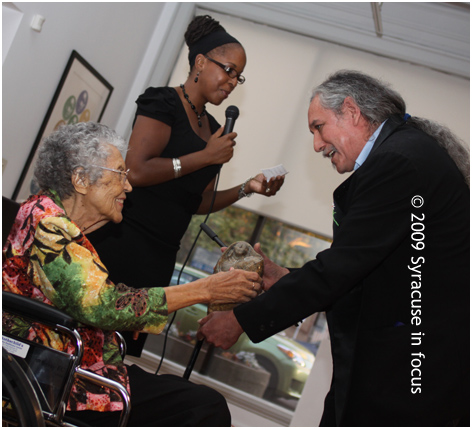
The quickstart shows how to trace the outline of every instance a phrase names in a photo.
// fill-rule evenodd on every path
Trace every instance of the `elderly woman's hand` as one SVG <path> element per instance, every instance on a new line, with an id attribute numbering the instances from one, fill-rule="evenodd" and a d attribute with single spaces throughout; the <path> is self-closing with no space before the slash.
<path id="1" fill-rule="evenodd" d="M 262 291 L 262 279 L 257 273 L 236 269 L 229 270 L 231 271 L 214 274 L 206 278 L 206 289 L 208 293 L 208 303 L 214 304 L 231 302 L 238 303 L 247 302 L 256 297 Z"/>
<path id="2" fill-rule="evenodd" d="M 226 303 L 240 303 L 247 302 L 254 298 L 260 293 L 262 289 L 261 285 L 262 281 L 261 277 L 255 272 L 234 269 L 227 272 L 221 272 L 186 284 L 166 287 L 165 292 L 168 310 L 169 313 L 197 303 L 215 304 Z"/>

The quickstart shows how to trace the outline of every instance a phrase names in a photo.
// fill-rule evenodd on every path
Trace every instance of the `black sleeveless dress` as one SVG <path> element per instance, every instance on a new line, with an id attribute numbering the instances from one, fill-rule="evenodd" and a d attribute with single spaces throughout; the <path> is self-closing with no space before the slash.
<path id="1" fill-rule="evenodd" d="M 163 287 L 169 285 L 181 239 L 187 229 L 192 216 L 198 208 L 202 200 L 202 193 L 218 172 L 222 165 L 211 165 L 177 179 L 156 185 L 145 187 L 134 187 L 132 192 L 127 195 L 123 211 L 123 221 L 119 224 L 110 223 L 98 230 L 87 235 L 110 274 L 110 279 L 115 283 L 123 283 L 132 287 Z M 202 150 L 206 147 L 206 142 L 196 135 L 192 129 L 185 110 L 177 91 L 169 87 L 154 88 L 150 87 L 136 101 L 138 106 L 136 114 L 152 118 L 163 122 L 172 128 L 170 139 L 160 157 L 175 158 Z M 140 334 L 141 341 L 127 340 L 128 354 L 134 354 L 133 350 L 139 341 L 144 343 L 145 335 Z M 212 135 L 220 126 L 214 117 L 207 113 Z"/>

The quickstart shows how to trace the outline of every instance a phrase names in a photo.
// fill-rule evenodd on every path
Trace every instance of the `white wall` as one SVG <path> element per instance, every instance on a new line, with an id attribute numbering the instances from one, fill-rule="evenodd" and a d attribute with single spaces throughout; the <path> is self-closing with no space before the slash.
<path id="1" fill-rule="evenodd" d="M 240 200 L 237 205 L 331 237 L 332 225 L 332 193 L 336 186 L 346 179 L 347 175 L 340 175 L 331 168 L 330 162 L 314 152 L 307 124 L 307 110 L 311 90 L 331 73 L 342 68 L 356 69 L 371 74 L 388 82 L 404 96 L 409 114 L 436 120 L 447 125 L 469 144 L 470 123 L 469 118 L 469 81 L 425 68 L 340 46 L 236 18 L 211 12 L 211 16 L 219 20 L 224 27 L 242 43 L 246 50 L 248 61 L 243 74 L 247 79 L 245 84 L 237 87 L 228 99 L 219 107 L 209 106 L 208 110 L 223 124 L 226 106 L 233 104 L 239 107 L 241 113 L 234 128 L 238 134 L 234 158 L 223 167 L 219 188 L 224 189 L 243 182 L 246 178 L 257 173 L 260 169 L 283 163 L 289 172 L 284 186 L 276 197 L 270 199 L 256 195 L 249 199 Z M 184 81 L 188 73 L 187 50 L 184 46 L 170 82 L 171 86 L 177 86 Z"/>
<path id="2" fill-rule="evenodd" d="M 16 7 L 24 14 L 16 34 L 3 64 L 2 156 L 8 163 L 2 177 L 2 192 L 4 196 L 11 196 L 41 125 L 73 48 L 115 87 L 101 123 L 115 128 L 127 96 L 163 7 L 165 3 L 86 3 L 39 2 L 35 3 L 15 3 Z M 46 19 L 40 34 L 29 27 L 32 17 L 37 14 L 43 15 Z"/>

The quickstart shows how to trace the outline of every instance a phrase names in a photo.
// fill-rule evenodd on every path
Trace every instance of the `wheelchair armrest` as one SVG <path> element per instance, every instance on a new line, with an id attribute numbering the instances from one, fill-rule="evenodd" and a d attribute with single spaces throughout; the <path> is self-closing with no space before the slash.
<path id="1" fill-rule="evenodd" d="M 72 330 L 77 327 L 77 322 L 72 317 L 52 306 L 33 299 L 16 294 L 4 291 L 2 291 L 2 308 L 9 312 L 32 319 L 40 323 L 53 324 L 60 325 Z"/>

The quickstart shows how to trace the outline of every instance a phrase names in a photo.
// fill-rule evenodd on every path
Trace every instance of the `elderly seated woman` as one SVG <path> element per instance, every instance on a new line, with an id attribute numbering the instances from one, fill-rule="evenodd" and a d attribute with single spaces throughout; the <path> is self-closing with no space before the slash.
<path id="1" fill-rule="evenodd" d="M 117 350 L 117 342 L 114 330 L 127 330 L 159 334 L 165 326 L 170 313 L 195 303 L 244 302 L 256 296 L 261 289 L 261 279 L 256 273 L 239 270 L 216 274 L 185 285 L 136 289 L 122 283 L 115 284 L 109 279 L 107 270 L 92 245 L 84 234 L 97 229 L 110 221 L 117 223 L 122 220 L 122 210 L 126 195 L 131 190 L 123 157 L 126 147 L 125 141 L 106 126 L 90 122 L 64 126 L 44 140 L 38 152 L 35 177 L 41 191 L 22 204 L 3 251 L 2 286 L 4 290 L 29 297 L 57 307 L 85 325 L 80 329 L 85 351 L 83 362 L 85 368 L 121 383 L 130 391 L 132 407 L 129 426 L 230 426 L 231 420 L 226 401 L 219 393 L 205 386 L 197 385 L 177 376 L 149 374 L 136 366 L 126 366 Z M 122 404 L 107 391 L 83 384 L 75 386 L 69 400 L 66 414 L 93 425 L 116 425 Z M 31 326 L 20 325 L 26 339 L 47 344 L 61 350 L 67 350 L 69 346 L 66 340 L 56 333 L 35 324 Z M 20 320 L 10 315 L 3 315 L 3 329 L 18 329 Z M 130 265 L 129 270 L 138 269 Z"/>

